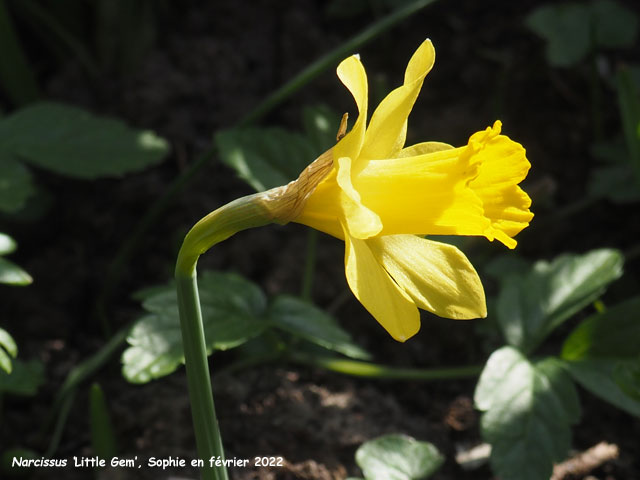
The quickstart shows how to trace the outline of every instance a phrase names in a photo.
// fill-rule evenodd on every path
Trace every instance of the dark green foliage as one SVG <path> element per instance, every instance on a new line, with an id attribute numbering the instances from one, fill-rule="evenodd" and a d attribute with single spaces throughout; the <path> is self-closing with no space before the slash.
<path id="1" fill-rule="evenodd" d="M 548 334 L 571 316 L 599 297 L 610 282 L 618 278 L 622 273 L 622 255 L 614 250 L 601 249 L 582 255 L 562 255 L 550 263 L 542 261 L 538 262 L 525 274 L 516 274 L 505 277 L 504 285 L 498 297 L 497 308 L 498 321 L 508 344 L 527 352 L 531 351 L 541 343 Z"/>
<path id="2" fill-rule="evenodd" d="M 368 358 L 368 354 L 352 342 L 348 333 L 341 329 L 332 317 L 313 306 L 297 298 L 288 296 L 277 296 L 269 302 L 266 296 L 259 287 L 238 275 L 213 272 L 204 272 L 199 280 L 200 301 L 207 347 L 210 354 L 217 350 L 224 350 L 240 346 L 265 333 L 286 333 L 295 338 L 355 358 Z M 176 294 L 174 284 L 162 287 L 147 289 L 143 307 L 148 313 L 135 323 L 127 339 L 130 346 L 123 354 L 123 374 L 130 382 L 143 383 L 172 373 L 184 360 Z"/>
<path id="3" fill-rule="evenodd" d="M 162 161 L 168 152 L 168 142 L 149 131 L 141 131 L 132 129 L 119 120 L 95 116 L 80 108 L 52 102 L 42 102 L 24 108 L 0 120 L 0 171 L 4 180 L 0 186 L 0 211 L 15 212 L 21 208 L 34 191 L 30 172 L 24 166 L 24 162 L 59 174 L 82 179 L 94 179 L 102 177 L 117 177 L 146 168 Z"/>
<path id="4" fill-rule="evenodd" d="M 547 59 L 551 65 L 567 67 L 576 64 L 585 58 L 589 52 L 599 47 L 630 47 L 634 44 L 638 28 L 638 20 L 635 14 L 613 0 L 596 0 L 588 3 L 565 3 L 546 5 L 535 10 L 526 18 L 526 25 L 547 42 Z"/>
<path id="5" fill-rule="evenodd" d="M 491 462 L 495 472 L 504 480 L 538 480 L 547 479 L 551 476 L 553 462 L 563 460 L 569 449 L 571 434 L 570 426 L 579 419 L 580 406 L 575 387 L 557 359 L 549 358 L 535 362 L 530 361 L 521 353 L 512 347 L 503 347 L 492 354 L 486 365 L 476 388 L 475 401 L 477 408 L 484 412 L 481 422 L 482 435 L 492 446 Z"/>

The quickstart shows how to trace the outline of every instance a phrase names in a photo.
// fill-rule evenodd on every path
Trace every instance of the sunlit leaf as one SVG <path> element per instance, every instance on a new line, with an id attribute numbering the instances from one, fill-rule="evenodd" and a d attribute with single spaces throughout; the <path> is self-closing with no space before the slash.
<path id="1" fill-rule="evenodd" d="M 0 255 L 6 255 L 15 251 L 17 247 L 16 241 L 9 236 L 0 232 Z"/>
<path id="2" fill-rule="evenodd" d="M 42 364 L 35 360 L 24 362 L 17 358 L 13 362 L 13 367 L 10 375 L 0 369 L 0 393 L 5 393 L 26 396 L 34 396 L 38 388 L 42 383 L 44 379 L 44 368 Z"/>
<path id="3" fill-rule="evenodd" d="M 7 331 L 0 327 L 0 347 L 7 351 L 8 354 L 15 358 L 17 355 L 18 350 L 15 342 L 12 337 Z"/>
<path id="4" fill-rule="evenodd" d="M 260 334 L 266 327 L 263 317 L 266 309 L 266 298 L 257 286 L 237 275 L 205 272 L 199 281 L 199 289 L 205 335 L 208 352 L 233 348 Z M 177 298 L 174 285 L 161 290 L 154 289 L 142 305 L 148 314 L 138 320 L 132 329 L 127 339 L 130 346 L 122 355 L 123 374 L 130 382 L 141 383 L 170 374 L 184 361 L 184 356 L 178 312 Z"/>
<path id="5" fill-rule="evenodd" d="M 568 318 L 599 297 L 604 291 L 607 285 L 621 275 L 623 261 L 622 256 L 618 251 L 609 249 L 593 250 L 585 255 L 561 255 L 552 262 L 538 261 L 527 274 L 511 275 L 509 282 L 505 282 L 498 296 L 497 307 L 498 322 L 508 343 L 524 351 L 532 351 L 552 331 Z"/>
<path id="6" fill-rule="evenodd" d="M 7 352 L 1 348 L 0 349 L 0 369 L 8 374 L 11 374 L 12 370 L 12 363 L 11 358 Z"/>
<path id="7" fill-rule="evenodd" d="M 226 130 L 217 134 L 215 139 L 222 161 L 237 172 L 238 176 L 247 182 L 258 191 L 262 191 L 285 184 L 297 178 L 301 171 L 318 156 L 309 140 L 302 135 L 290 132 L 283 129 L 275 128 L 251 128 Z"/>
<path id="8" fill-rule="evenodd" d="M 481 375 L 474 397 L 477 408 L 484 412 L 481 419 L 481 430 L 483 438 L 492 445 L 491 462 L 494 472 L 503 480 L 548 480 L 551 475 L 554 462 L 563 460 L 570 446 L 571 432 L 570 425 L 577 422 L 580 414 L 580 406 L 575 387 L 557 359 L 549 358 L 533 363 L 517 350 L 511 347 L 504 347 L 492 353 Z"/>
<path id="9" fill-rule="evenodd" d="M 12 366 L 11 357 L 16 358 L 18 350 L 17 346 L 11 335 L 4 329 L 0 328 L 0 369 L 5 371 L 9 375 L 12 371 Z"/>
<path id="10" fill-rule="evenodd" d="M 133 129 L 116 119 L 96 116 L 80 108 L 53 102 L 43 102 L 30 105 L 0 120 L 0 141 L 3 158 L 7 151 L 14 156 L 31 164 L 68 176 L 86 179 L 92 179 L 100 177 L 116 177 L 131 172 L 137 171 L 160 162 L 168 154 L 168 143 L 150 131 L 142 131 Z"/>
<path id="11" fill-rule="evenodd" d="M 428 478 L 443 464 L 444 458 L 432 443 L 418 441 L 411 437 L 399 434 L 390 434 L 368 441 L 361 445 L 356 452 L 356 462 L 363 472 L 365 480 L 420 480 Z"/>
<path id="12" fill-rule="evenodd" d="M 318 308 L 295 297 L 285 295 L 276 297 L 268 309 L 267 316 L 272 325 L 301 337 L 310 342 L 353 358 L 360 359 L 369 359 L 370 355 L 354 343 L 348 333 L 340 327 L 333 318 Z"/>
<path id="13" fill-rule="evenodd" d="M 32 283 L 33 279 L 29 274 L 20 267 L 16 265 L 12 262 L 4 258 L 0 257 L 0 283 L 8 284 L 18 286 L 23 286 Z"/>
<path id="14" fill-rule="evenodd" d="M 636 296 L 624 302 L 609 308 L 602 312 L 595 313 L 584 320 L 572 331 L 565 341 L 562 350 L 562 358 L 568 360 L 578 360 L 584 358 L 600 357 L 615 358 L 632 358 L 640 353 L 640 296 Z"/>
<path id="15" fill-rule="evenodd" d="M 578 360 L 565 362 L 566 368 L 574 379 L 593 394 L 623 410 L 637 417 L 640 417 L 640 402 L 627 394 L 627 393 L 616 380 L 614 375 L 617 369 L 621 368 L 619 359 L 603 358 L 585 358 Z"/>
<path id="16" fill-rule="evenodd" d="M 634 297 L 604 311 L 591 315 L 580 323 L 570 334 L 563 345 L 562 356 L 566 360 L 566 367 L 575 379 L 594 394 L 636 416 L 640 416 L 640 398 L 633 395 L 640 385 L 636 376 L 640 369 L 638 360 L 640 340 L 640 297 Z"/>
<path id="17" fill-rule="evenodd" d="M 34 187 L 31 180 L 31 175 L 27 168 L 19 162 L 14 159 L 8 152 L 3 152 L 0 147 L 0 212 L 14 213 L 20 210 L 25 204 L 27 200 L 35 191 Z"/>

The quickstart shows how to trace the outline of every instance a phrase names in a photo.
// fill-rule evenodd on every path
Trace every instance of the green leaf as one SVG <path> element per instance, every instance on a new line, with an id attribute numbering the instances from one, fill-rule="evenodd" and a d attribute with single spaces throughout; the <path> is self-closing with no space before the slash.
<path id="1" fill-rule="evenodd" d="M 6 351 L 0 348 L 0 369 L 8 374 L 12 374 L 12 364 L 11 359 L 7 352 Z"/>
<path id="2" fill-rule="evenodd" d="M 35 189 L 31 180 L 31 174 L 25 166 L 13 159 L 11 155 L 0 150 L 0 212 L 15 213 L 24 207 L 28 198 L 35 193 Z"/>
<path id="3" fill-rule="evenodd" d="M 16 358 L 18 351 L 17 346 L 15 342 L 9 333 L 5 329 L 0 328 L 0 369 L 5 371 L 8 375 L 12 373 L 12 368 L 11 357 Z"/>
<path id="4" fill-rule="evenodd" d="M 390 434 L 368 441 L 361 445 L 356 452 L 356 462 L 362 470 L 366 480 L 419 480 L 428 478 L 443 464 L 444 458 L 433 444 L 426 442 L 420 442 L 409 436 L 398 434 Z"/>
<path id="5" fill-rule="evenodd" d="M 508 343 L 524 351 L 532 351 L 552 331 L 571 316 L 599 297 L 609 283 L 621 276 L 623 260 L 622 256 L 617 250 L 601 249 L 589 252 L 583 255 L 561 255 L 551 263 L 540 261 L 525 275 L 512 275 L 509 282 L 505 283 L 498 296 L 497 307 L 498 322 Z"/>
<path id="6" fill-rule="evenodd" d="M 18 352 L 17 346 L 15 342 L 11 336 L 7 331 L 0 327 L 0 346 L 6 350 L 8 354 L 15 358 Z"/>
<path id="7" fill-rule="evenodd" d="M 595 41 L 599 46 L 612 48 L 625 47 L 633 47 L 638 28 L 638 18 L 636 13 L 623 6 L 616 2 L 609 0 L 596 0 L 591 5 L 591 12 L 594 29 Z"/>
<path id="8" fill-rule="evenodd" d="M 600 167 L 592 169 L 588 186 L 588 191 L 590 196 L 600 198 L 605 198 L 615 203 L 622 204 L 633 203 L 640 200 L 640 189 L 637 182 L 634 171 L 630 163 L 622 165 L 612 165 L 604 167 Z"/>
<path id="9" fill-rule="evenodd" d="M 538 35 L 547 41 L 546 50 L 547 59 L 551 65 L 564 67 L 576 64 L 586 56 L 590 48 L 590 27 L 591 13 L 588 6 L 582 4 L 565 3 L 558 5 L 547 5 L 534 10 L 525 20 L 525 24 Z"/>
<path id="10" fill-rule="evenodd" d="M 502 480 L 548 480 L 551 475 L 554 462 L 563 460 L 570 446 L 571 433 L 570 425 L 579 419 L 580 406 L 575 387 L 557 359 L 549 358 L 533 363 L 517 350 L 508 346 L 495 351 L 489 359 L 480 377 L 474 397 L 477 408 L 484 412 L 481 419 L 481 430 L 483 438 L 492 445 L 491 463 L 494 471 Z"/>
<path id="11" fill-rule="evenodd" d="M 137 171 L 160 162 L 168 154 L 168 145 L 166 141 L 149 131 L 134 130 L 117 119 L 95 116 L 80 108 L 52 102 L 43 102 L 28 106 L 5 118 L 0 123 L 0 142 L 3 152 L 7 152 L 34 165 L 68 176 L 85 179 L 93 179 L 101 177 L 117 177 L 127 173 Z"/>
<path id="12" fill-rule="evenodd" d="M 0 393 L 6 393 L 25 396 L 32 396 L 36 394 L 38 388 L 42 383 L 44 379 L 44 368 L 42 364 L 35 360 L 24 362 L 16 358 L 13 362 L 12 374 L 8 374 L 0 370 Z"/>
<path id="13" fill-rule="evenodd" d="M 593 394 L 621 409 L 637 417 L 640 417 L 640 402 L 629 396 L 615 380 L 615 372 L 620 364 L 620 360 L 611 358 L 586 358 L 575 361 L 567 361 L 564 365 L 574 379 Z"/>
<path id="14" fill-rule="evenodd" d="M 359 359 L 371 359 L 370 355 L 354 343 L 349 334 L 338 325 L 334 318 L 314 306 L 295 297 L 285 295 L 276 297 L 267 312 L 267 319 L 276 327 L 289 332 L 319 346 L 341 353 L 349 357 Z"/>
<path id="15" fill-rule="evenodd" d="M 615 365 L 613 372 L 613 379 L 619 387 L 626 395 L 640 404 L 640 358 L 637 358 L 631 361 L 620 362 Z"/>
<path id="16" fill-rule="evenodd" d="M 636 296 L 606 310 L 592 315 L 581 322 L 571 333 L 564 342 L 561 357 L 566 360 L 578 360 L 584 358 L 602 357 L 617 358 L 631 358 L 636 356 L 640 350 L 640 296 Z"/>
<path id="17" fill-rule="evenodd" d="M 116 439 L 107 403 L 102 389 L 98 383 L 93 383 L 90 388 L 89 395 L 89 414 L 91 434 L 91 443 L 94 454 L 102 459 L 110 459 L 116 456 L 118 452 Z"/>
<path id="18" fill-rule="evenodd" d="M 199 281 L 199 290 L 205 334 L 208 352 L 233 348 L 262 333 L 267 324 L 263 319 L 266 308 L 266 298 L 257 286 L 237 275 L 205 272 Z M 139 319 L 133 327 L 127 339 L 130 346 L 122 355 L 123 374 L 127 380 L 136 383 L 143 383 L 172 373 L 184 360 L 175 286 L 170 285 L 163 290 L 154 289 L 143 305 L 148 314 Z"/>
<path id="19" fill-rule="evenodd" d="M 0 232 L 0 255 L 6 255 L 15 251 L 17 247 L 16 242 L 9 236 Z"/>
<path id="20" fill-rule="evenodd" d="M 640 370 L 638 356 L 640 341 L 640 324 L 638 316 L 640 311 L 640 296 L 636 296 L 604 311 L 590 316 L 579 324 L 565 340 L 562 350 L 562 358 L 566 361 L 565 366 L 574 378 L 591 392 L 618 407 L 636 416 L 640 416 L 640 399 L 633 394 L 640 384 L 633 381 L 634 376 Z"/>
<path id="21" fill-rule="evenodd" d="M 292 133 L 280 128 L 246 128 L 226 130 L 216 134 L 215 139 L 223 163 L 234 169 L 240 177 L 258 191 L 263 191 L 285 184 L 297 178 L 301 171 L 317 157 L 316 153 L 310 141 L 300 134 Z"/>
<path id="22" fill-rule="evenodd" d="M 4 258 L 0 257 L 0 283 L 1 283 L 19 286 L 23 286 L 32 283 L 32 277 L 28 273 L 18 266 Z"/>
<path id="23" fill-rule="evenodd" d="M 586 57 L 587 53 L 596 47 L 631 47 L 634 43 L 638 27 L 638 19 L 634 12 L 610 0 L 597 0 L 590 4 L 568 3 L 540 7 L 531 13 L 524 22 L 527 26 L 547 42 L 546 52 L 549 63 L 556 66 L 570 66 L 576 64 Z"/>

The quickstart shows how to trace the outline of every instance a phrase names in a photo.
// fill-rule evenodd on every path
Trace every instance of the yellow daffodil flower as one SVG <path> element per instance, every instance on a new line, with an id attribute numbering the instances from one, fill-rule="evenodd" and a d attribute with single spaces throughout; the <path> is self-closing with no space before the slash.
<path id="1" fill-rule="evenodd" d="M 530 198 L 518 185 L 526 176 L 530 166 L 522 146 L 501 134 L 501 123 L 497 120 L 493 126 L 472 135 L 467 145 L 457 148 L 438 142 L 427 142 L 405 147 L 407 120 L 427 74 L 434 64 L 435 53 L 431 40 L 425 40 L 413 55 L 406 69 L 403 85 L 390 93 L 375 110 L 367 128 L 368 90 L 366 73 L 357 55 L 347 58 L 337 67 L 338 76 L 354 97 L 360 113 L 351 131 L 332 148 L 307 168 L 298 180 L 285 188 L 296 191 L 287 212 L 279 220 L 299 222 L 346 241 L 345 267 L 348 284 L 359 301 L 396 340 L 405 341 L 419 331 L 420 321 L 418 307 L 444 317 L 455 319 L 486 317 L 486 304 L 482 284 L 474 268 L 462 252 L 453 246 L 420 237 L 427 235 L 476 235 L 498 240 L 510 248 L 516 247 L 514 236 L 528 225 L 533 215 L 529 210 Z"/>
<path id="2" fill-rule="evenodd" d="M 199 455 L 204 458 L 223 454 L 210 388 L 206 346 L 198 295 L 196 267 L 199 257 L 212 246 L 243 230 L 272 223 L 298 222 L 325 232 L 345 241 L 345 267 L 348 284 L 359 301 L 396 340 L 405 341 L 420 329 L 419 307 L 444 317 L 462 319 L 486 316 L 486 304 L 482 284 L 475 270 L 463 253 L 455 247 L 422 237 L 430 235 L 477 235 L 499 240 L 510 248 L 516 247 L 514 236 L 527 226 L 532 217 L 529 196 L 517 186 L 525 177 L 530 166 L 522 146 L 502 135 L 500 122 L 471 136 L 467 145 L 457 148 L 438 142 L 427 142 L 405 147 L 407 119 L 427 74 L 434 64 L 435 52 L 430 40 L 426 40 L 413 55 L 406 69 L 403 85 L 390 93 L 375 110 L 367 128 L 368 90 L 366 73 L 357 55 L 347 58 L 338 66 L 338 75 L 355 99 L 360 114 L 352 130 L 341 138 L 336 145 L 310 164 L 295 182 L 237 199 L 213 211 L 198 221 L 186 235 L 177 258 L 175 271 L 177 295 L 187 374 Z"/>

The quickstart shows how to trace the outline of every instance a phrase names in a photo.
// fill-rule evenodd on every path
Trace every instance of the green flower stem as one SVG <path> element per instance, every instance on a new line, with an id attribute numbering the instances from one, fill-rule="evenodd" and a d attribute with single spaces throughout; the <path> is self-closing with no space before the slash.
<path id="1" fill-rule="evenodd" d="M 473 378 L 478 376 L 482 370 L 483 366 L 479 365 L 431 369 L 399 368 L 372 363 L 325 356 L 317 356 L 299 352 L 292 352 L 288 358 L 292 361 L 305 365 L 322 368 L 334 372 L 352 376 L 368 378 L 402 380 L 418 380 L 422 381 L 445 380 L 464 378 Z"/>
<path id="2" fill-rule="evenodd" d="M 178 255 L 175 274 L 186 370 L 198 456 L 205 461 L 205 467 L 201 470 L 203 480 L 228 480 L 227 469 L 223 466 L 210 466 L 208 460 L 213 457 L 224 459 L 224 454 L 221 437 L 215 411 L 201 311 L 198 293 L 196 266 L 199 256 L 216 244 L 244 229 L 265 225 L 274 221 L 273 214 L 266 206 L 270 197 L 269 191 L 240 198 L 222 207 L 203 218 L 188 232 Z"/>
<path id="3" fill-rule="evenodd" d="M 187 374 L 189 393 L 195 432 L 198 457 L 206 462 L 213 457 L 220 457 L 224 459 L 222 443 L 213 400 L 208 362 L 197 287 L 195 268 L 191 275 L 184 275 L 176 273 L 178 300 Z M 202 469 L 202 480 L 222 480 L 228 478 L 225 467 L 215 467 L 211 468 L 207 466 Z"/>

